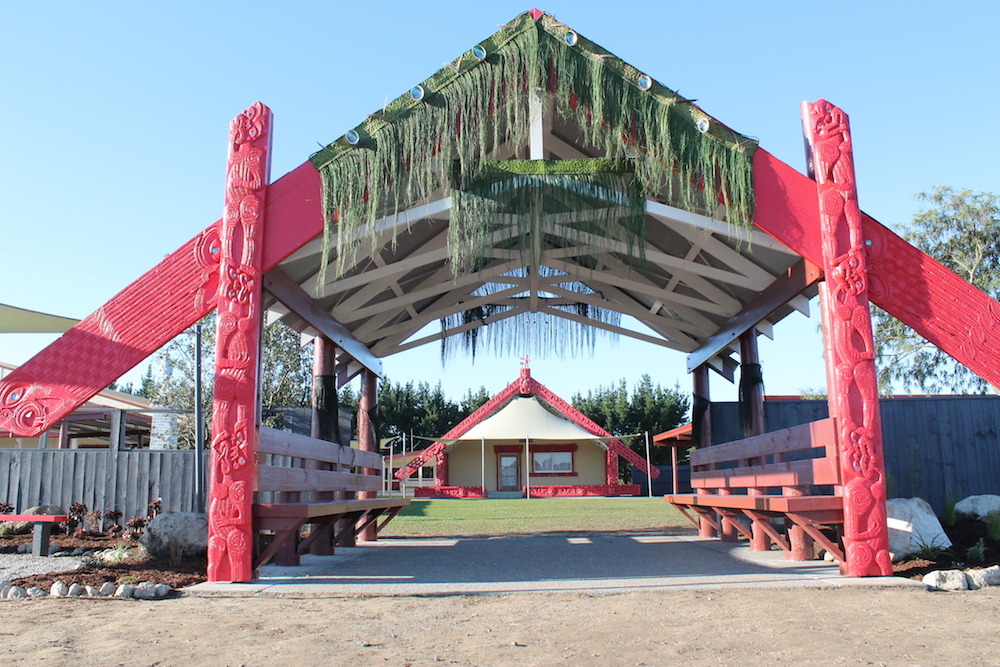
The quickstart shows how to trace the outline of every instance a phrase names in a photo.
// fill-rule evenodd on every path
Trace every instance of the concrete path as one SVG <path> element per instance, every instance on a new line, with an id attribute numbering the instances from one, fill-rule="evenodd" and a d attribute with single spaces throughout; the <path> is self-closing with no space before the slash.
<path id="1" fill-rule="evenodd" d="M 586 537 L 549 535 L 484 538 L 388 538 L 354 548 L 339 548 L 335 556 L 303 556 L 301 566 L 290 568 L 264 566 L 259 580 L 246 584 L 204 583 L 184 589 L 191 595 L 356 596 L 440 595 L 544 591 L 607 593 L 647 589 L 872 585 L 912 585 L 917 583 L 894 577 L 857 579 L 840 576 L 837 566 L 821 561 L 791 563 L 784 560 L 784 551 L 750 552 L 748 547 L 689 536 L 595 533 Z"/>

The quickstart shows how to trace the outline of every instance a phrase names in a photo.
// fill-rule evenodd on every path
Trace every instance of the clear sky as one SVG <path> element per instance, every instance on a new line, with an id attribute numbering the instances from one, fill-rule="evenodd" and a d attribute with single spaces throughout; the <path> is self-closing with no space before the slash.
<path id="1" fill-rule="evenodd" d="M 5 2 L 0 37 L 3 88 L 0 94 L 0 226 L 3 252 L 0 303 L 78 318 L 86 316 L 221 214 L 229 120 L 257 99 L 276 114 L 272 175 L 275 180 L 382 106 L 531 6 L 502 0 L 485 3 L 383 0 L 376 3 L 318 2 Z M 686 97 L 794 167 L 804 168 L 798 103 L 826 97 L 851 115 L 861 206 L 889 226 L 909 220 L 920 207 L 912 195 L 939 185 L 1000 192 L 1000 134 L 993 127 L 1000 108 L 1000 51 L 995 47 L 1000 5 L 993 2 L 605 2 L 554 0 L 539 7 Z M 563 360 L 532 359 L 534 376 L 564 396 L 649 373 L 656 382 L 690 388 L 682 354 L 623 339 L 616 345 L 600 345 L 595 356 Z M 775 342 L 761 341 L 765 386 L 769 394 L 788 394 L 825 385 L 817 320 L 794 315 L 775 328 Z M 517 376 L 518 360 L 480 355 L 474 364 L 459 356 L 442 369 L 438 347 L 428 346 L 384 360 L 389 379 L 440 382 L 453 399 L 482 384 L 496 392 Z M 0 336 L 0 361 L 22 364 L 55 337 L 8 334 Z M 712 383 L 713 399 L 732 400 L 735 390 L 717 376 Z"/>

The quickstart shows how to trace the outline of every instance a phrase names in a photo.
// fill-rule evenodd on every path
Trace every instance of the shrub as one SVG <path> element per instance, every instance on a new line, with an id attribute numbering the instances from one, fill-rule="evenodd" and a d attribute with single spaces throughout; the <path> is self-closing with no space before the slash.
<path id="1" fill-rule="evenodd" d="M 955 509 L 958 502 L 958 498 L 952 495 L 948 495 L 944 500 L 942 523 L 947 527 L 953 527 L 957 518 L 956 509 Z"/>
<path id="2" fill-rule="evenodd" d="M 983 562 L 985 559 L 985 542 L 984 538 L 980 538 L 977 543 L 968 549 L 966 553 L 967 560 L 970 562 Z"/>
<path id="3" fill-rule="evenodd" d="M 915 540 L 916 553 L 920 558 L 931 561 L 936 561 L 948 552 L 947 548 L 934 542 L 928 543 L 919 538 Z"/>
<path id="4" fill-rule="evenodd" d="M 987 536 L 994 541 L 1000 541 L 1000 512 L 991 512 L 986 519 L 987 529 Z"/>

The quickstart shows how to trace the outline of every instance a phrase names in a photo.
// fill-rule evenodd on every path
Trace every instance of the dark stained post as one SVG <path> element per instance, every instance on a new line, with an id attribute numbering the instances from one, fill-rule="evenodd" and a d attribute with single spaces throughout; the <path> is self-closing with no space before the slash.
<path id="1" fill-rule="evenodd" d="M 711 410 L 709 376 L 709 367 L 704 363 L 693 370 L 693 408 L 692 417 L 694 445 L 698 448 L 706 447 L 712 445 Z M 700 521 L 699 537 L 716 537 L 716 531 L 703 517 Z M 701 489 L 697 489 L 696 493 L 708 493 Z"/>
<path id="2" fill-rule="evenodd" d="M 339 410 L 335 369 L 335 345 L 321 334 L 314 339 L 313 356 L 313 380 L 311 426 L 311 437 L 317 439 L 335 443 L 339 442 Z M 310 546 L 310 553 L 317 555 L 334 555 L 334 526 L 330 525 L 322 528 L 314 528 L 320 535 Z M 334 492 L 316 492 L 312 500 L 323 501 L 335 501 Z M 336 464 L 306 461 L 307 465 L 328 470 L 336 469 Z"/>
<path id="3" fill-rule="evenodd" d="M 376 437 L 374 420 L 377 398 L 377 376 L 366 368 L 362 373 L 361 380 L 361 391 L 359 403 L 358 426 L 359 449 L 363 451 L 378 452 L 378 446 Z M 376 541 L 376 529 L 373 522 L 360 533 L 359 538 L 363 541 Z M 371 499 L 376 497 L 378 493 L 371 491 L 362 491 L 357 495 L 362 499 Z M 374 469 L 366 468 L 364 474 L 378 474 L 381 472 Z"/>
<path id="4" fill-rule="evenodd" d="M 764 390 L 759 355 L 756 328 L 751 328 L 740 336 L 741 375 L 740 382 L 740 411 L 744 437 L 763 434 L 766 430 L 764 418 Z M 750 544 L 752 551 L 770 551 L 770 540 L 766 533 L 754 522 L 752 526 L 752 537 Z M 747 495 L 763 495 L 765 490 L 758 487 L 750 487 Z M 748 459 L 747 464 L 762 462 L 758 459 Z"/>
<path id="5" fill-rule="evenodd" d="M 844 510 L 844 538 L 846 566 L 841 569 L 851 576 L 892 575 L 886 518 L 886 489 L 877 380 L 869 302 L 868 248 L 873 242 L 865 233 L 858 202 L 849 119 L 843 111 L 825 100 L 802 104 L 804 132 L 812 153 L 812 164 L 817 186 L 826 291 L 822 302 L 831 416 L 836 419 Z"/>

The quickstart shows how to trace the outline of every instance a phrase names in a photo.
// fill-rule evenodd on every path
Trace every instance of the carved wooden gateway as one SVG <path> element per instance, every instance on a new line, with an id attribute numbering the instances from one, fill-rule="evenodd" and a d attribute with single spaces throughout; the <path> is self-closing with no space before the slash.
<path id="1" fill-rule="evenodd" d="M 816 175 L 800 174 L 652 78 L 541 11 L 531 10 L 506 25 L 272 184 L 268 182 L 268 150 L 272 134 L 270 111 L 258 102 L 232 123 L 224 216 L 0 383 L 0 428 L 26 436 L 42 433 L 214 308 L 219 310 L 211 474 L 209 578 L 245 582 L 267 557 L 292 563 L 304 549 L 323 551 L 377 531 L 376 518 L 399 510 L 374 498 L 364 473 L 372 458 L 329 450 L 332 430 L 320 424 L 308 443 L 267 434 L 265 452 L 303 451 L 304 469 L 269 470 L 261 486 L 258 372 L 263 311 L 323 341 L 317 387 L 363 375 L 362 451 L 376 449 L 370 414 L 383 358 L 426 343 L 499 351 L 595 345 L 600 334 L 622 335 L 685 353 L 695 378 L 695 433 L 706 419 L 708 370 L 733 380 L 740 364 L 749 406 L 755 404 L 756 335 L 773 336 L 772 324 L 807 305 L 821 287 L 833 429 L 836 479 L 834 493 L 822 502 L 803 500 L 795 483 L 778 495 L 751 479 L 704 489 L 694 501 L 704 531 L 747 532 L 759 549 L 770 539 L 791 546 L 770 521 L 783 512 L 806 535 L 822 523 L 843 523 L 844 571 L 861 577 L 888 573 L 884 476 L 868 302 L 881 306 L 993 384 L 1000 385 L 1000 306 L 859 210 L 847 115 L 824 100 L 806 107 L 804 121 Z M 279 543 L 257 551 L 253 517 L 280 535 Z M 747 436 L 764 437 L 760 414 L 749 415 Z M 317 526 L 306 542 L 296 542 L 304 522 Z M 442 329 L 428 336 L 419 332 L 437 321 Z M 629 327 L 623 314 L 643 324 L 642 332 Z M 749 454 L 743 464 L 751 473 L 759 463 Z M 316 415 L 335 414 L 329 405 L 318 405 Z"/>

